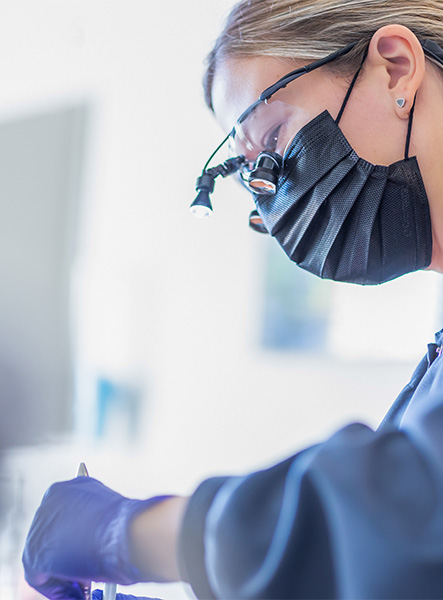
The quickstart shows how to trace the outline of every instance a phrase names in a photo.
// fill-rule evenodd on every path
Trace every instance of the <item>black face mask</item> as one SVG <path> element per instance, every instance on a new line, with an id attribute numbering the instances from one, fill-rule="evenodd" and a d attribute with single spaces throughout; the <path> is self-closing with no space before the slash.
<path id="1" fill-rule="evenodd" d="M 284 156 L 284 166 L 275 195 L 254 195 L 258 212 L 266 228 L 276 239 L 290 258 L 302 268 L 321 277 L 337 281 L 362 284 L 379 284 L 430 265 L 432 250 L 432 237 L 429 204 L 417 160 L 408 154 L 413 108 L 411 112 L 404 159 L 387 166 L 374 165 L 360 158 L 352 148 L 340 129 L 338 123 L 357 75 L 352 82 L 336 122 L 326 110 L 313 119 L 298 132 Z"/>

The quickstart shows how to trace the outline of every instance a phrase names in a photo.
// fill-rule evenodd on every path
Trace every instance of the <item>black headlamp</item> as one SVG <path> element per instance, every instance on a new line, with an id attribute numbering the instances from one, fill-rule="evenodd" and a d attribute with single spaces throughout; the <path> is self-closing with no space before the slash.
<path id="1" fill-rule="evenodd" d="M 191 213 L 198 218 L 204 218 L 208 216 L 212 213 L 212 206 L 210 196 L 214 189 L 215 179 L 220 175 L 226 177 L 238 171 L 241 165 L 245 163 L 245 159 L 242 155 L 234 158 L 229 159 L 215 167 L 206 169 L 207 163 L 196 183 L 197 196 L 190 207 Z"/>
<path id="2" fill-rule="evenodd" d="M 208 169 L 208 165 L 219 150 L 226 143 L 230 137 L 235 138 L 236 128 L 235 126 L 212 154 L 206 163 L 200 176 L 197 180 L 196 187 L 198 194 L 191 206 L 191 212 L 200 217 L 206 217 L 213 211 L 209 195 L 213 192 L 215 178 L 220 175 L 224 177 L 238 171 L 242 166 L 246 166 L 248 162 L 245 156 L 239 156 L 230 159 L 215 167 Z M 265 150 L 258 154 L 252 169 L 249 173 L 247 180 L 243 179 L 250 191 L 256 194 L 276 194 L 278 182 L 281 173 L 283 161 L 282 157 L 275 152 Z M 237 121 L 237 126 L 242 124 L 258 107 L 269 100 L 277 91 L 285 87 L 291 82 L 305 74 L 334 60 L 349 52 L 357 43 L 353 42 L 347 46 L 321 59 L 290 72 L 262 92 L 259 98 L 243 112 Z M 250 214 L 250 226 L 257 231 L 265 232 L 266 230 L 256 210 Z"/>
<path id="3" fill-rule="evenodd" d="M 190 207 L 191 213 L 200 218 L 204 218 L 210 215 L 212 211 L 212 207 L 210 196 L 214 189 L 215 180 L 219 175 L 226 177 L 238 171 L 246 162 L 245 156 L 239 156 L 234 158 L 229 159 L 217 166 L 209 169 L 204 168 L 196 183 L 197 196 Z M 246 183 L 251 192 L 258 194 L 274 194 L 276 191 L 279 177 L 282 166 L 282 159 L 277 153 L 271 152 L 262 152 L 257 159 Z"/>
<path id="4" fill-rule="evenodd" d="M 219 176 L 225 177 L 236 172 L 247 162 L 244 156 L 240 156 L 232 158 L 217 166 L 209 169 L 204 168 L 196 183 L 197 196 L 190 207 L 191 213 L 198 218 L 207 218 L 212 212 L 212 207 L 210 196 L 214 189 L 215 182 L 215 178 Z M 262 152 L 257 158 L 253 168 L 249 175 L 248 180 L 244 182 L 251 192 L 258 194 L 273 194 L 277 191 L 277 186 L 282 166 L 282 159 L 277 153 L 271 152 Z M 250 215 L 249 220 L 249 226 L 255 231 L 262 233 L 268 233 L 257 210 L 253 210 Z"/>
<path id="5" fill-rule="evenodd" d="M 212 154 L 206 163 L 200 176 L 197 180 L 196 187 L 198 194 L 191 206 L 191 212 L 199 217 L 208 216 L 213 211 L 209 195 L 213 192 L 215 178 L 220 175 L 225 177 L 236 172 L 248 164 L 248 160 L 242 155 L 232 158 L 217 166 L 208 169 L 208 165 L 219 150 L 230 138 L 234 138 L 236 133 L 235 126 Z M 248 177 L 242 177 L 243 181 L 251 192 L 255 194 L 276 194 L 278 183 L 283 163 L 282 157 L 274 151 L 263 150 L 257 157 Z M 290 72 L 275 83 L 263 91 L 259 98 L 243 112 L 237 121 L 236 126 L 241 125 L 261 105 L 266 102 L 279 90 L 286 87 L 289 83 L 307 73 L 332 61 L 349 52 L 357 43 L 353 42 L 347 46 L 325 57 L 310 64 Z M 250 217 L 250 226 L 255 230 L 265 232 L 266 230 L 257 212 L 253 211 Z"/>

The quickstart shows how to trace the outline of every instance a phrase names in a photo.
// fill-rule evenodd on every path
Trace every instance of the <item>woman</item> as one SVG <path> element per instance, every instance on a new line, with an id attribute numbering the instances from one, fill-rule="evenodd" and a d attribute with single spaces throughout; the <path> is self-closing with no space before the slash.
<path id="1" fill-rule="evenodd" d="M 206 100 L 231 141 L 242 174 L 254 189 L 259 218 L 293 261 L 322 277 L 365 284 L 380 283 L 417 269 L 443 270 L 443 172 L 440 155 L 443 139 L 443 2 L 434 0 L 244 0 L 233 9 L 211 55 L 205 81 Z M 349 425 L 322 443 L 301 452 L 271 468 L 242 477 L 213 478 L 202 483 L 191 498 L 163 497 L 142 501 L 126 499 L 92 479 L 82 478 L 50 487 L 31 527 L 23 557 L 28 582 L 50 598 L 82 598 L 82 589 L 74 582 L 101 581 L 189 581 L 199 598 L 435 598 L 443 596 L 443 380 L 440 333 L 377 431 L 358 424 Z"/>

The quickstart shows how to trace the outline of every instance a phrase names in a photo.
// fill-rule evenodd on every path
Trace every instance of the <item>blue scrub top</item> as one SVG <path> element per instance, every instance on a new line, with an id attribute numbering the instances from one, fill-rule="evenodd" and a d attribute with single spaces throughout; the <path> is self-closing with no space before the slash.
<path id="1" fill-rule="evenodd" d="M 337 598 L 356 599 L 443 599 L 443 359 L 440 355 L 443 339 L 443 330 L 436 334 L 436 344 L 428 344 L 428 352 L 376 431 L 358 423 L 347 426 L 322 443 L 306 449 L 270 468 L 244 476 L 212 478 L 203 482 L 191 497 L 181 530 L 179 554 L 183 579 L 189 582 L 198 598 L 244 599 L 248 598 L 279 599 Z"/>

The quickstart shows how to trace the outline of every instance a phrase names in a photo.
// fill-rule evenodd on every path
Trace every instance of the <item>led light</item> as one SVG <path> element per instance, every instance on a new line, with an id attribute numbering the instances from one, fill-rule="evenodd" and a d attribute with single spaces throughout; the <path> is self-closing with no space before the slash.
<path id="1" fill-rule="evenodd" d="M 204 219 L 208 217 L 212 214 L 212 210 L 208 206 L 202 205 L 191 205 L 190 210 L 193 215 L 197 218 L 202 219 Z"/>

